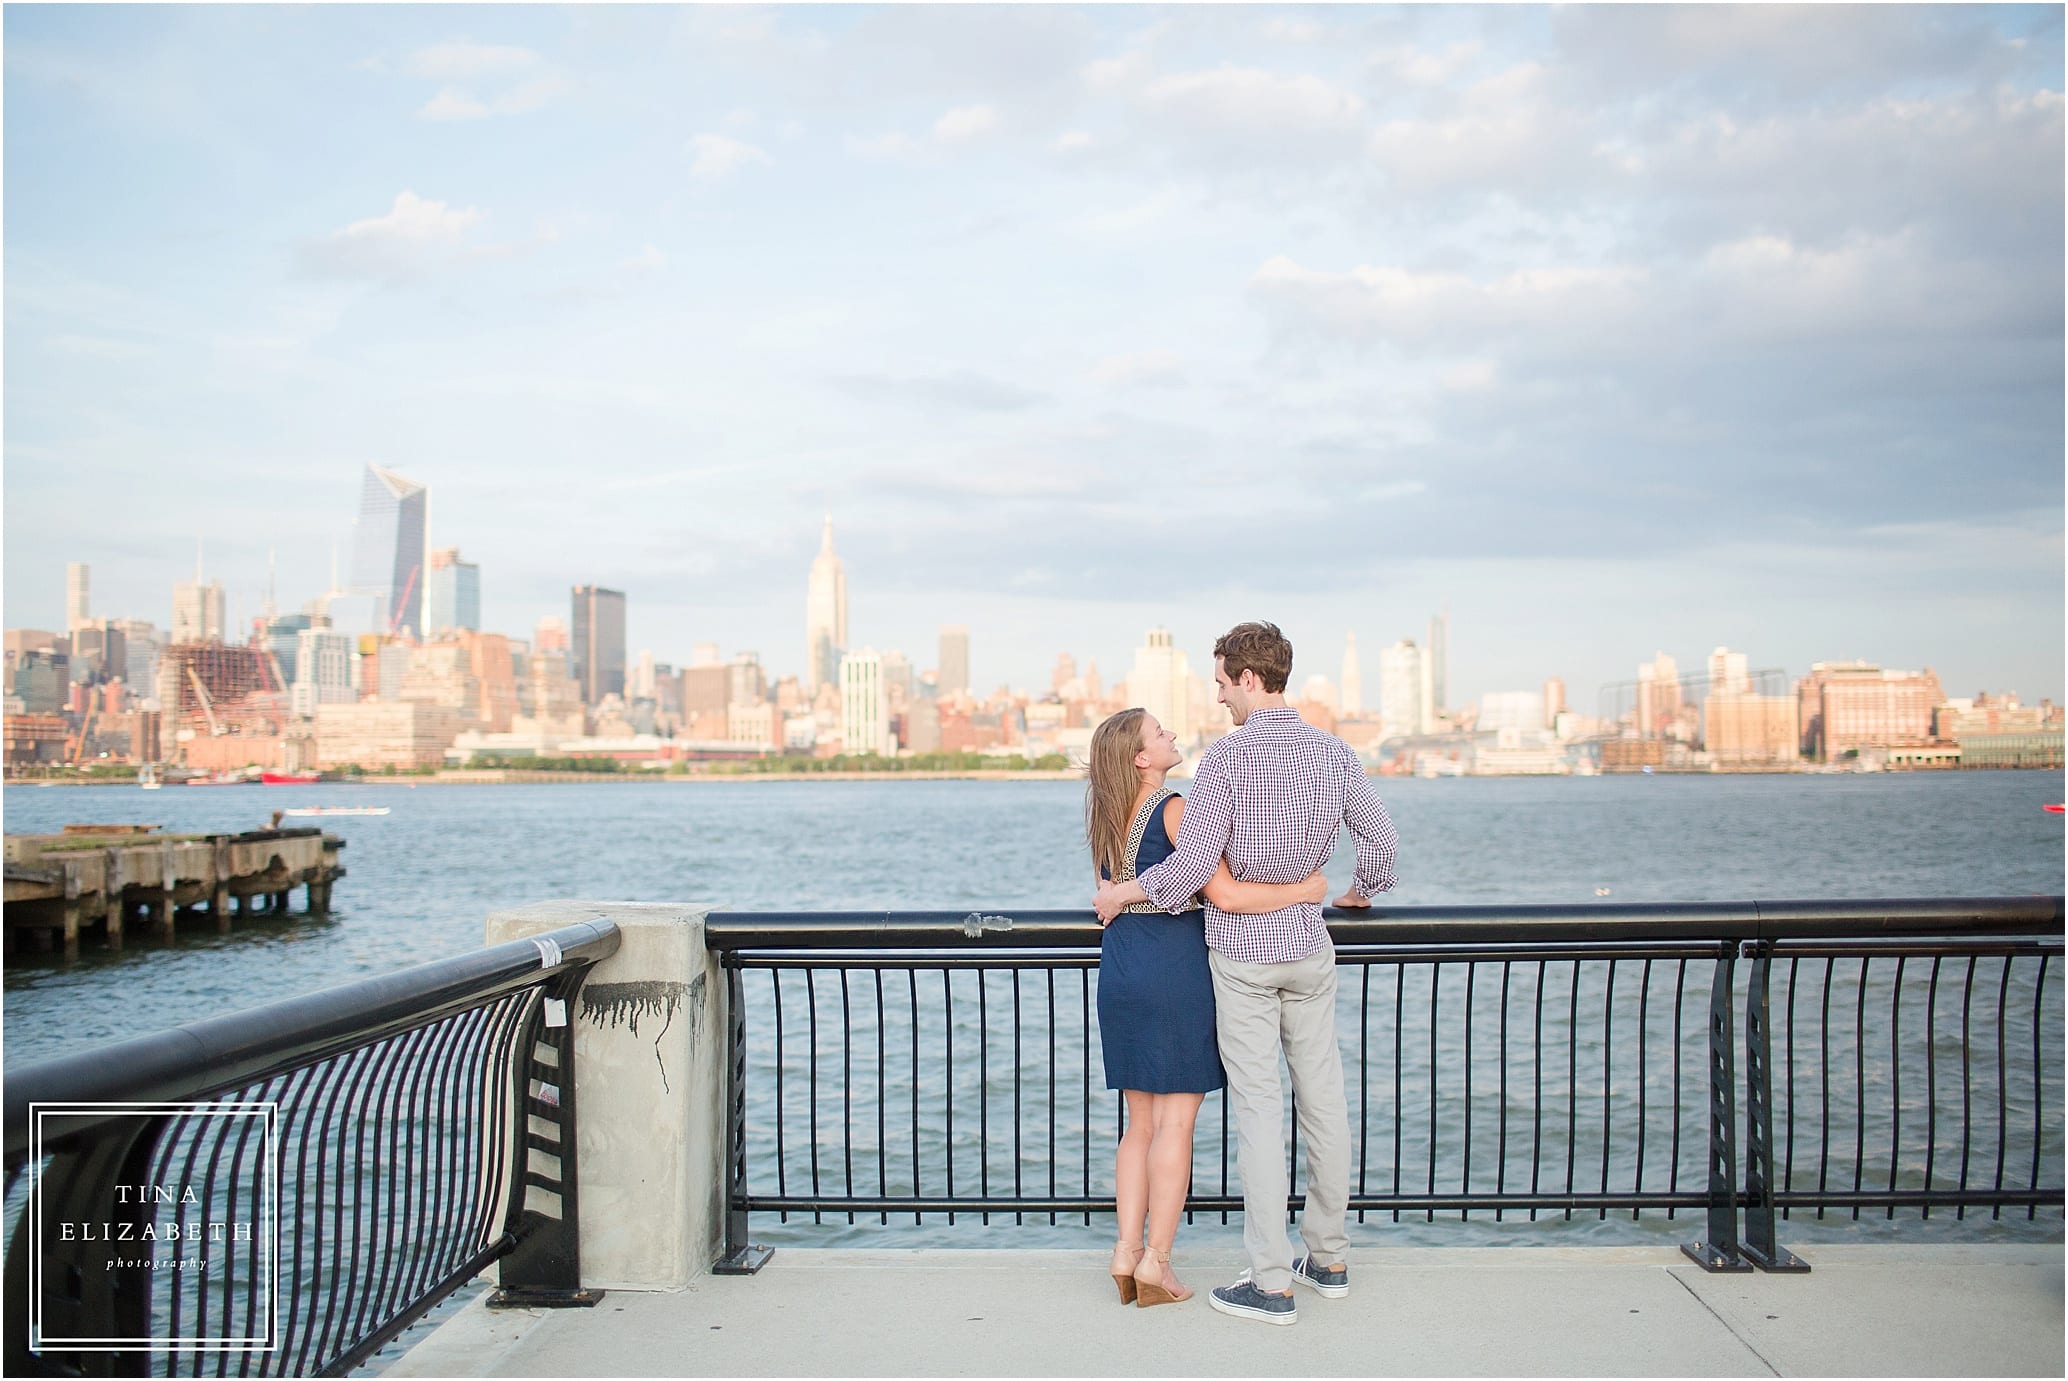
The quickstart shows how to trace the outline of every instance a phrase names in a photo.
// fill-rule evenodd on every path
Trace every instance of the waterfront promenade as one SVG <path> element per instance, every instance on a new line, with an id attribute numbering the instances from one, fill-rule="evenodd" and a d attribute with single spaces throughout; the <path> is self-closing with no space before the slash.
<path id="1" fill-rule="evenodd" d="M 2064 1372 L 2063 1253 L 2061 1245 L 1821 1245 L 1803 1250 L 1815 1267 L 1809 1275 L 1707 1274 L 1672 1247 L 1369 1250 L 1353 1256 L 1354 1294 L 1340 1301 L 1299 1293 L 1299 1323 L 1288 1330 L 1227 1318 L 1208 1308 L 1205 1288 L 1234 1278 L 1240 1253 L 1221 1247 L 1178 1258 L 1177 1262 L 1198 1293 L 1189 1303 L 1143 1310 L 1118 1305 L 1100 1251 L 893 1251 L 781 1249 L 757 1277 L 700 1276 L 676 1293 L 612 1291 L 594 1309 L 490 1311 L 476 1298 L 385 1369 L 386 1376 L 754 1376 L 813 1375 L 1246 1376 L 1588 1375 L 1773 1376 L 2059 1376 Z"/>

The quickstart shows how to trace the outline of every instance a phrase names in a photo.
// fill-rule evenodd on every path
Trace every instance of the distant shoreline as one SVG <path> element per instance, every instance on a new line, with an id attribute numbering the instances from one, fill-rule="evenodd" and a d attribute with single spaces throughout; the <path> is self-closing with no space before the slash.
<path id="1" fill-rule="evenodd" d="M 641 772 L 609 773 L 461 770 L 434 776 L 368 776 L 355 781 L 328 781 L 295 785 L 305 789 L 332 786 L 479 786 L 525 784 L 593 784 L 642 783 L 689 784 L 840 781 L 1082 781 L 1082 773 L 1073 769 L 1047 770 L 955 770 L 864 772 L 707 773 L 672 774 Z M 135 779 L 49 779 L 15 779 L 4 783 L 10 789 L 49 787 L 135 787 Z M 264 789 L 257 784 L 241 784 L 231 787 L 212 787 L 208 790 Z M 184 790 L 185 783 L 168 783 L 166 790 Z"/>
<path id="2" fill-rule="evenodd" d="M 481 786 L 534 784 L 594 784 L 657 783 L 687 785 L 834 782 L 959 781 L 1083 781 L 1083 773 L 1075 769 L 961 769 L 867 772 L 847 771 L 666 774 L 643 772 L 608 773 L 455 769 L 433 776 L 373 776 L 350 781 L 297 784 L 305 786 Z M 1824 777 L 1965 775 L 1974 772 L 2053 771 L 2049 769 L 2003 768 L 1885 772 L 1865 774 L 1794 767 L 1757 770 L 1714 771 L 1660 768 L 1649 774 L 1622 770 L 1593 774 L 1602 778 L 1642 776 L 1704 778 L 1760 776 Z M 137 786 L 135 779 L 81 778 L 15 779 L 4 783 L 8 788 Z M 1575 779 L 1575 774 L 1459 774 L 1458 780 Z M 1374 774 L 1376 784 L 1405 779 Z M 185 784 L 168 784 L 168 789 L 180 789 Z"/>

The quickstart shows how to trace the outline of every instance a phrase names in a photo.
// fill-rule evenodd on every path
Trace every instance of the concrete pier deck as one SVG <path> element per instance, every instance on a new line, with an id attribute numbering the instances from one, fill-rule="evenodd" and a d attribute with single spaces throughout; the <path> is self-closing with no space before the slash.
<path id="1" fill-rule="evenodd" d="M 1333 1301 L 1300 1291 L 1298 1324 L 1284 1329 L 1225 1317 L 1209 1309 L 1204 1291 L 1237 1275 L 1240 1255 L 1220 1246 L 1186 1254 L 1181 1243 L 1176 1265 L 1198 1292 L 1190 1302 L 1147 1310 L 1119 1306 L 1101 1253 L 1074 1251 L 882 1251 L 781 1249 L 758 1277 L 700 1277 L 680 1293 L 610 1292 L 595 1309 L 493 1312 L 473 1300 L 386 1369 L 387 1376 L 1124 1376 L 1682 1375 L 1687 1376 L 2062 1376 L 2064 1369 L 2064 1255 L 2060 1244 L 1967 1246 L 1819 1245 L 1802 1251 L 1815 1267 L 1809 1275 L 1707 1274 L 1671 1247 L 1369 1250 L 1352 1257 L 1353 1295 Z"/>

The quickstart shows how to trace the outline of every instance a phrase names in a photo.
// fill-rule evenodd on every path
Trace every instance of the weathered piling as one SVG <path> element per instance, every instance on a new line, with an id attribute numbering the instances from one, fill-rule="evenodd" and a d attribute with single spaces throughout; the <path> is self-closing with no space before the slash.
<path id="1" fill-rule="evenodd" d="M 122 948 L 131 915 L 170 942 L 180 910 L 191 908 L 212 916 L 219 933 L 231 929 L 233 910 L 245 915 L 286 913 L 291 889 L 306 887 L 307 915 L 328 912 L 332 884 L 346 872 L 337 859 L 345 841 L 318 828 L 265 829 L 232 834 L 159 835 L 153 826 L 68 827 L 64 834 L 5 837 L 5 941 L 11 953 L 25 936 L 44 948 L 61 947 L 68 958 L 76 957 L 90 929 L 98 929 L 108 948 Z"/>

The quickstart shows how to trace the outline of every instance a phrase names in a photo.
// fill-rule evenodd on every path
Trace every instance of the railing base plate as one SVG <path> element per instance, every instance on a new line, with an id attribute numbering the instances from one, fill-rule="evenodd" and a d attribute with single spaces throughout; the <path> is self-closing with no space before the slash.
<path id="1" fill-rule="evenodd" d="M 773 1256 L 774 1248 L 749 1243 L 713 1264 L 712 1271 L 713 1275 L 755 1275 Z"/>
<path id="2" fill-rule="evenodd" d="M 1681 1243 L 1683 1253 L 1706 1271 L 1714 1273 L 1745 1273 L 1753 1270 L 1752 1264 L 1736 1254 L 1726 1254 L 1707 1242 Z"/>
<path id="3" fill-rule="evenodd" d="M 1744 1254 L 1763 1271 L 1770 1273 L 1784 1273 L 1793 1274 L 1810 1272 L 1812 1268 L 1808 1262 L 1784 1248 L 1776 1246 L 1771 1255 L 1757 1248 L 1748 1245 L 1742 1249 Z"/>
<path id="4" fill-rule="evenodd" d="M 499 1288 L 491 1293 L 485 1302 L 488 1309 L 594 1307 L 607 1293 L 599 1289 L 559 1290 L 520 1287 L 516 1288 Z"/>

